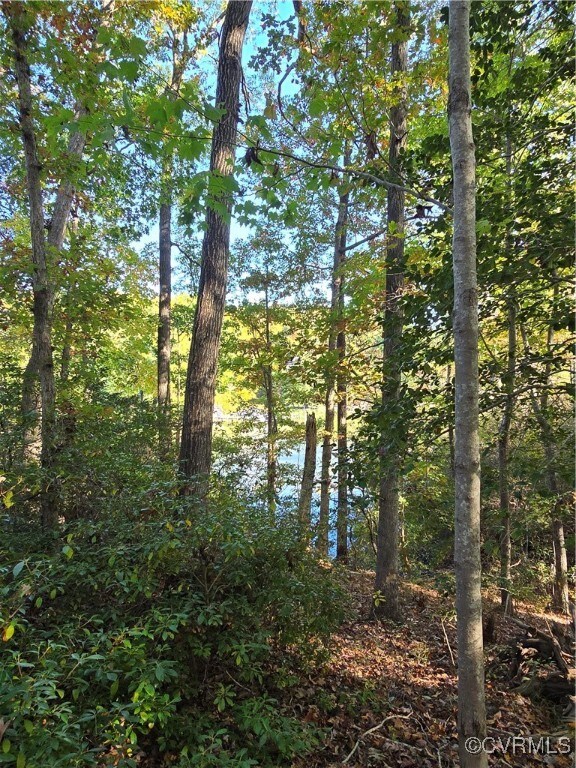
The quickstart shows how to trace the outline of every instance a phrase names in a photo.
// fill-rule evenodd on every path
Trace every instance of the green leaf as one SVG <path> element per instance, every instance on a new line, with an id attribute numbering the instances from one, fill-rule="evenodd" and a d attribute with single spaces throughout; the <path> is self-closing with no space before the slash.
<path id="1" fill-rule="evenodd" d="M 23 569 L 25 565 L 25 561 L 21 561 L 15 565 L 13 569 L 13 575 L 16 579 Z"/>
<path id="2" fill-rule="evenodd" d="M 163 105 L 158 101 L 153 101 L 147 106 L 146 110 L 147 114 L 151 121 L 153 123 L 158 126 L 162 126 L 166 124 L 167 120 L 167 114 L 165 109 Z"/>
<path id="3" fill-rule="evenodd" d="M 25 768 L 26 762 L 26 757 L 24 753 L 20 752 L 18 755 L 16 763 L 16 768 Z"/>
<path id="4" fill-rule="evenodd" d="M 128 44 L 129 49 L 131 54 L 136 57 L 146 56 L 147 52 L 147 44 L 145 40 L 141 38 L 137 37 L 131 37 Z"/>
<path id="5" fill-rule="evenodd" d="M 317 97 L 312 99 L 309 105 L 309 113 L 311 117 L 316 117 L 322 114 L 324 110 L 325 106 L 325 101 L 322 97 Z"/>
<path id="6" fill-rule="evenodd" d="M 69 545 L 65 545 L 62 549 L 62 553 L 69 559 L 73 557 L 74 551 Z"/>
<path id="7" fill-rule="evenodd" d="M 33 732 L 34 728 L 33 722 L 27 719 L 25 720 L 24 721 L 24 728 L 26 732 L 26 733 L 30 734 Z"/>
<path id="8" fill-rule="evenodd" d="M 9 739 L 4 739 L 2 742 L 2 752 L 6 754 L 10 752 L 11 747 L 11 743 Z"/>
<path id="9" fill-rule="evenodd" d="M 137 78 L 138 74 L 138 62 L 131 60 L 125 60 L 120 63 L 119 67 L 122 77 L 130 82 L 134 82 Z"/>

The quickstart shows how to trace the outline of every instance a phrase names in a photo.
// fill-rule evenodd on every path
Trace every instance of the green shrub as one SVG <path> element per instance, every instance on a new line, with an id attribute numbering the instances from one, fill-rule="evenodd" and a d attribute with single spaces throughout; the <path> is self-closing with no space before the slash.
<path id="1" fill-rule="evenodd" d="M 0 643 L 0 718 L 9 723 L 0 752 L 0 765 L 36 768 L 101 765 L 135 766 L 137 751 L 168 751 L 180 756 L 180 766 L 220 766 L 279 765 L 310 748 L 315 738 L 285 711 L 277 699 L 288 679 L 297 680 L 298 669 L 316 662 L 331 631 L 342 618 L 343 596 L 333 576 L 286 530 L 275 529 L 254 510 L 228 499 L 197 511 L 168 491 L 160 500 L 162 511 L 157 513 L 150 502 L 144 514 L 102 514 L 96 522 L 76 521 L 69 525 L 53 554 L 26 554 L 19 539 L 0 553 L 8 565 L 0 570 L 1 628 L 4 642 Z M 24 545 L 33 553 L 30 539 Z"/>

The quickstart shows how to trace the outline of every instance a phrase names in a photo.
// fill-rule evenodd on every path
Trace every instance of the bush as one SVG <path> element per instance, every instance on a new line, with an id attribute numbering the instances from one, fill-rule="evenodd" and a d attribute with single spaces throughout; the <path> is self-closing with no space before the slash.
<path id="1" fill-rule="evenodd" d="M 33 541 L 13 540 L 2 552 L 2 562 L 11 563 L 0 570 L 1 628 L 4 642 L 0 644 L 0 717 L 7 725 L 0 754 L 0 764 L 34 768 L 103 765 L 135 766 L 137 753 L 169 752 L 177 755 L 181 766 L 268 766 L 284 764 L 293 755 L 310 749 L 315 739 L 280 703 L 283 688 L 297 680 L 297 670 L 317 662 L 331 631 L 342 618 L 343 594 L 331 574 L 286 530 L 277 530 L 251 510 L 230 499 L 192 514 L 191 505 L 166 492 L 160 514 L 149 508 L 144 514 L 101 515 L 96 522 L 79 520 L 68 525 L 52 554 L 31 554 Z"/>

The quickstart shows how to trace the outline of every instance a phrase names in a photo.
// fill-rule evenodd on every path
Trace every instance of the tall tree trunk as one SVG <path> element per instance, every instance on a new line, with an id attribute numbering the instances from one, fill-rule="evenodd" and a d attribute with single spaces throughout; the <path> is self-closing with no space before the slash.
<path id="1" fill-rule="evenodd" d="M 52 323 L 53 289 L 50 279 L 44 228 L 44 212 L 39 160 L 32 114 L 32 96 L 30 67 L 28 61 L 28 41 L 27 34 L 29 21 L 24 4 L 13 3 L 5 7 L 13 43 L 15 70 L 18 88 L 20 119 L 20 127 L 24 148 L 27 188 L 30 208 L 29 215 L 32 245 L 33 275 L 33 351 L 28 373 L 34 374 L 34 367 L 38 373 L 40 381 L 41 423 L 41 462 L 43 477 L 40 499 L 41 522 L 47 528 L 56 526 L 58 519 L 58 497 L 52 477 L 56 435 L 55 388 L 52 346 Z"/>
<path id="2" fill-rule="evenodd" d="M 336 407 L 336 389 L 339 385 L 342 407 L 338 401 L 338 425 L 340 429 L 342 418 L 346 429 L 346 381 L 341 362 L 345 355 L 345 329 L 340 327 L 341 323 L 340 319 L 344 302 L 341 268 L 345 257 L 346 239 L 346 230 L 348 219 L 349 193 L 345 191 L 340 194 L 335 229 L 333 265 L 331 280 L 331 296 L 328 343 L 329 367 L 326 376 L 325 419 L 322 448 L 320 487 L 321 491 L 317 543 L 317 548 L 322 555 L 327 556 L 329 545 L 331 480 L 331 469 Z M 345 480 L 345 469 L 338 460 L 338 516 L 337 549 L 340 544 L 343 556 L 347 545 L 347 500 L 345 494 L 341 492 L 341 481 Z M 333 368 L 333 355 L 338 350 L 337 369 L 339 376 L 335 375 Z M 344 164 L 349 163 L 350 157 L 348 147 L 345 151 Z M 346 446 L 346 433 L 345 428 L 342 434 L 344 450 Z M 341 435 L 338 431 L 339 449 Z M 343 533 L 346 541 L 342 544 Z"/>
<path id="3" fill-rule="evenodd" d="M 267 362 L 263 367 L 263 374 L 267 413 L 267 474 L 266 481 L 267 505 L 270 518 L 274 519 L 276 508 L 276 488 L 278 469 L 276 447 L 278 432 L 275 403 L 273 374 L 271 362 Z M 270 332 L 269 280 L 268 270 L 266 270 L 265 297 L 265 341 L 268 360 L 270 360 L 272 351 Z"/>
<path id="4" fill-rule="evenodd" d="M 505 400 L 504 409 L 499 427 L 498 440 L 499 484 L 500 512 L 502 527 L 500 549 L 501 605 L 505 612 L 511 613 L 513 609 L 511 591 L 511 513 L 509 479 L 509 444 L 510 428 L 513 414 L 515 397 L 516 353 L 516 312 L 515 299 L 512 295 L 508 302 L 508 337 L 507 370 L 505 380 Z"/>
<path id="5" fill-rule="evenodd" d="M 35 356 L 35 349 L 33 344 L 32 352 L 24 372 L 22 390 L 21 412 L 23 416 L 24 431 L 23 446 L 23 460 L 34 459 L 38 455 L 37 447 L 39 431 L 38 426 L 38 415 L 41 409 L 39 386 L 40 380 L 39 363 Z M 75 194 L 75 187 L 69 179 L 63 179 L 58 188 L 46 239 L 49 254 L 60 250 L 63 245 L 68 221 Z M 79 131 L 71 132 L 66 153 L 68 162 L 81 159 L 86 143 L 86 135 Z M 108 24 L 113 14 L 115 3 L 109 2 L 105 13 L 93 27 L 90 39 L 93 48 L 96 44 L 99 28 Z M 77 100 L 74 110 L 76 121 L 88 114 L 88 110 L 82 100 Z"/>
<path id="6" fill-rule="evenodd" d="M 450 409 L 448 428 L 448 438 L 450 467 L 450 475 L 453 481 L 454 479 L 455 470 L 454 463 L 454 454 L 455 450 L 454 441 L 454 428 L 452 414 L 452 409 Z M 448 365 L 446 371 L 446 387 L 450 405 L 453 401 L 453 395 L 451 391 L 452 387 L 452 370 L 451 365 Z"/>
<path id="7" fill-rule="evenodd" d="M 567 556 L 563 523 L 561 514 L 562 506 L 556 467 L 555 443 L 552 426 L 547 415 L 549 394 L 550 362 L 547 362 L 542 396 L 539 401 L 534 392 L 530 391 L 530 398 L 535 419 L 539 425 L 546 466 L 546 485 L 551 497 L 555 499 L 553 508 L 551 529 L 553 549 L 554 569 L 553 604 L 555 609 L 565 614 L 569 614 L 569 596 L 567 570 Z M 547 360 L 551 360 L 554 331 L 550 324 L 547 335 Z M 530 348 L 526 328 L 521 323 L 520 328 L 526 355 L 530 357 Z M 557 282 L 554 287 L 554 300 L 558 294 L 558 287 Z"/>
<path id="8" fill-rule="evenodd" d="M 214 206 L 208 207 L 202 253 L 202 260 L 193 334 L 188 365 L 179 461 L 182 474 L 186 480 L 182 493 L 190 493 L 195 489 L 202 494 L 207 490 L 211 461 L 213 414 L 218 356 L 226 296 L 232 204 L 232 193 L 225 191 L 215 195 Z M 242 73 L 241 57 L 252 1 L 248 0 L 236 0 L 228 3 L 221 35 L 216 97 L 216 106 L 226 111 L 213 130 L 210 170 L 213 175 L 226 179 L 233 178 Z"/>
<path id="9" fill-rule="evenodd" d="M 504 380 L 505 400 L 503 412 L 499 427 L 498 440 L 500 516 L 502 525 L 500 548 L 501 604 L 504 611 L 511 613 L 513 609 L 511 591 L 511 515 L 509 477 L 509 438 L 515 400 L 516 352 L 517 345 L 516 334 L 516 300 L 512 288 L 507 300 L 508 347 L 507 352 L 507 368 Z M 506 143 L 505 147 L 507 196 L 508 207 L 512 210 L 513 202 L 512 171 L 512 142 L 509 128 L 506 134 Z M 512 249 L 510 225 L 506 225 L 505 252 L 508 263 L 512 263 Z"/>
<path id="10" fill-rule="evenodd" d="M 329 525 L 330 511 L 332 446 L 334 427 L 335 401 L 335 392 L 332 374 L 328 372 L 325 400 L 325 414 L 321 456 L 320 503 L 317 542 L 317 549 L 321 555 L 327 556 L 329 547 Z M 329 351 L 333 351 L 330 346 L 329 340 Z"/>
<path id="11" fill-rule="evenodd" d="M 157 388 L 159 431 L 159 442 L 160 458 L 165 459 L 170 455 L 171 433 L 169 412 L 170 400 L 171 317 L 171 261 L 172 233 L 171 228 L 172 208 L 171 199 L 164 197 L 160 205 L 159 220 L 159 307 L 157 361 Z"/>
<path id="12" fill-rule="evenodd" d="M 476 265 L 475 151 L 472 131 L 470 65 L 470 0 L 449 0 L 449 96 L 448 111 L 453 174 L 454 226 L 453 236 L 455 380 L 455 553 L 458 654 L 458 725 L 460 760 L 461 768 L 487 768 L 487 754 L 483 751 L 468 750 L 470 738 L 483 740 L 486 735 L 481 589 L 479 400 L 478 359 L 478 295 Z"/>
<path id="13" fill-rule="evenodd" d="M 159 230 L 159 295 L 158 318 L 157 369 L 158 430 L 160 459 L 169 459 L 172 440 L 170 413 L 171 394 L 170 389 L 171 341 L 171 277 L 173 178 L 174 165 L 172 151 L 166 151 L 162 161 L 160 189 Z M 171 101 L 175 101 L 179 94 L 186 67 L 193 54 L 188 45 L 188 28 L 179 31 L 172 29 L 172 69 L 170 81 L 163 93 Z"/>
<path id="14" fill-rule="evenodd" d="M 302 481 L 299 499 L 298 514 L 300 534 L 303 539 L 308 540 L 310 535 L 311 519 L 311 511 L 316 465 L 317 439 L 317 431 L 316 418 L 314 412 L 307 415 L 306 426 L 305 453 Z"/>
<path id="15" fill-rule="evenodd" d="M 336 529 L 337 539 L 336 558 L 344 563 L 348 556 L 348 469 L 347 404 L 346 338 L 345 295 L 345 280 L 344 271 L 346 254 L 347 232 L 350 198 L 350 194 L 347 189 L 339 195 L 339 207 L 342 211 L 342 220 L 339 230 L 337 250 L 337 304 L 337 329 L 336 346 L 338 357 L 336 378 L 337 406 L 337 511 Z M 351 154 L 348 146 L 345 151 L 344 166 L 350 163 Z"/>
<path id="16" fill-rule="evenodd" d="M 387 250 L 385 315 L 383 325 L 384 359 L 384 378 L 382 386 L 382 412 L 397 413 L 400 394 L 401 374 L 400 350 L 403 328 L 403 312 L 401 304 L 404 276 L 405 193 L 399 189 L 390 189 L 387 196 L 387 214 L 389 233 L 389 244 Z M 395 445 L 389 429 L 381 435 L 379 494 L 379 509 L 375 588 L 378 598 L 374 606 L 376 615 L 399 619 L 398 592 L 399 536 L 399 475 L 401 460 L 400 445 Z M 406 74 L 408 70 L 408 41 L 410 34 L 409 8 L 407 2 L 397 2 L 395 6 L 397 39 L 392 43 L 391 67 L 392 79 L 397 81 L 396 87 L 397 101 L 390 111 L 390 133 L 389 164 L 391 180 L 402 184 L 403 157 L 402 153 L 406 146 L 407 124 L 407 99 Z M 394 433 L 398 433 L 401 425 L 393 426 Z"/>
<path id="17" fill-rule="evenodd" d="M 266 494 L 268 511 L 271 519 L 273 519 L 276 511 L 276 489 L 278 470 L 276 442 L 277 444 L 278 431 L 275 407 L 273 375 L 271 365 L 265 365 L 263 371 L 264 386 L 266 399 L 267 419 L 267 448 L 266 471 Z"/>

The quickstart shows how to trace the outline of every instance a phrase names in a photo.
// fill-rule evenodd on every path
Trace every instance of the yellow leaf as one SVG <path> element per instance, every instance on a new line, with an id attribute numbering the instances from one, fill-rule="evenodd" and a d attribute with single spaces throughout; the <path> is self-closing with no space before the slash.
<path id="1" fill-rule="evenodd" d="M 10 640 L 14 634 L 15 628 L 14 624 L 11 624 L 5 628 L 2 637 L 3 641 L 6 642 Z"/>

